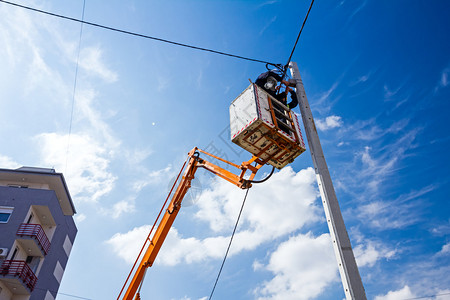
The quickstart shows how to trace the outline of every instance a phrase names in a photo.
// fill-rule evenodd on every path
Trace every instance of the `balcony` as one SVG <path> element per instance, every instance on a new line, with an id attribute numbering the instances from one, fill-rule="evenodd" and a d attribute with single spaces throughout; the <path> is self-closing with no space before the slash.
<path id="1" fill-rule="evenodd" d="M 29 295 L 33 291 L 37 281 L 37 277 L 26 263 L 25 261 L 13 260 L 4 260 L 0 267 L 0 275 L 2 276 L 0 279 L 4 284 L 10 287 L 14 294 L 22 294 Z"/>
<path id="2" fill-rule="evenodd" d="M 35 241 L 30 243 L 30 239 L 22 239 L 19 241 L 26 250 L 27 248 L 29 252 L 28 255 L 31 255 L 37 244 L 44 255 L 48 255 L 47 254 L 50 248 L 50 242 L 47 237 L 41 225 L 37 224 L 26 224 L 24 223 L 20 225 L 18 230 L 16 234 L 22 237 L 28 237 Z M 33 257 L 34 256 L 42 256 L 34 253 Z"/>

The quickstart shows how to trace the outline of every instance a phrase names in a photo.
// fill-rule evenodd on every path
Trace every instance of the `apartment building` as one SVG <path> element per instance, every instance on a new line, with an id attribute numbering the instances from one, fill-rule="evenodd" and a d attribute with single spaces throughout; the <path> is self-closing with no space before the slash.
<path id="1" fill-rule="evenodd" d="M 76 212 L 63 175 L 52 169 L 24 167 L 15 170 L 7 169 L 0 169 L 0 300 L 55 300 L 77 232 L 73 217 Z"/>

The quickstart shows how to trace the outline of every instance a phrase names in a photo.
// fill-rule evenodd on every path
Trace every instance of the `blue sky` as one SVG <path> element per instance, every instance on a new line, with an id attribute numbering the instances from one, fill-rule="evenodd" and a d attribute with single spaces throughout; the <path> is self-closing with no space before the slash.
<path id="1" fill-rule="evenodd" d="M 75 96 L 74 84 L 81 25 L 0 3 L 0 168 L 27 166 L 52 167 L 64 173 L 77 209 L 75 219 L 79 230 L 57 299 L 74 299 L 70 294 L 89 299 L 115 299 L 167 193 L 171 179 L 179 172 L 188 151 L 197 146 L 240 164 L 251 157 L 229 141 L 229 105 L 266 67 L 261 64 L 170 45 L 83 25 Z M 450 219 L 448 199 L 449 138 L 450 52 L 448 1 L 316 1 L 292 60 L 298 63 L 369 300 L 409 299 L 437 294 L 426 299 L 450 299 Z M 343 299 L 344 295 L 320 200 L 309 150 L 266 182 L 251 188 L 237 233 L 213 298 L 220 299 Z M 286 63 L 310 2 L 299 1 L 107 1 L 86 0 L 86 21 L 234 54 L 279 63 Z M 197 197 L 181 211 L 154 266 L 148 271 L 142 292 L 142 299 L 204 299 L 210 294 L 245 192 L 199 170 Z M 81 19 L 83 0 L 71 1 L 14 1 L 63 15 Z M 271 170 L 265 167 L 259 177 Z"/>

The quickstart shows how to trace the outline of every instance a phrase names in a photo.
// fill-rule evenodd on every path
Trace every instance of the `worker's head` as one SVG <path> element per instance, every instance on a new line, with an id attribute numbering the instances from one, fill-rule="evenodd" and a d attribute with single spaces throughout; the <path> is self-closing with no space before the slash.
<path id="1" fill-rule="evenodd" d="M 267 90 L 275 91 L 275 88 L 277 84 L 277 80 L 272 76 L 268 76 L 267 80 L 264 86 Z"/>

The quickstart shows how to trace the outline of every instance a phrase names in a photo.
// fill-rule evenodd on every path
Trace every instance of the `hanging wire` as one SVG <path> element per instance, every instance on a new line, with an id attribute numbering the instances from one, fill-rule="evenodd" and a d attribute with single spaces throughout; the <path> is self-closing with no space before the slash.
<path id="1" fill-rule="evenodd" d="M 448 295 L 450 295 L 450 293 L 441 293 L 443 294 L 438 294 L 426 296 L 417 297 L 411 298 L 407 298 L 401 300 L 410 300 L 421 299 L 432 298 Z"/>
<path id="2" fill-rule="evenodd" d="M 282 79 L 286 76 L 287 67 L 289 64 L 303 29 L 312 7 L 314 0 L 312 0 L 309 8 L 302 25 L 293 48 L 289 57 L 287 64 L 283 67 L 282 65 L 276 64 L 266 63 L 266 67 L 269 71 L 269 65 L 276 67 L 280 73 L 283 72 Z M 231 237 L 226 253 L 221 266 L 217 277 L 209 298 L 209 300 L 212 298 L 214 292 L 221 273 L 229 251 L 239 221 L 246 199 L 248 192 L 248 188 L 243 202 Z M 262 180 L 258 181 L 250 181 L 253 183 L 261 183 L 265 181 L 271 177 L 274 171 L 275 167 L 273 167 L 272 171 L 267 177 Z"/>
<path id="3" fill-rule="evenodd" d="M 274 166 L 273 166 L 271 171 L 269 175 L 263 179 L 261 180 L 252 180 L 249 182 L 254 183 L 262 183 L 266 181 L 273 175 L 275 168 Z"/>
<path id="4" fill-rule="evenodd" d="M 53 13 L 46 11 L 15 3 L 3 0 L 0 0 L 0 2 L 22 8 L 41 13 L 64 19 L 73 21 L 78 22 L 100 28 L 122 33 L 139 37 L 158 41 L 175 45 L 189 48 L 197 50 L 204 51 L 235 58 L 272 65 L 277 65 L 277 64 L 262 60 L 255 59 L 233 54 L 201 47 L 181 43 L 160 38 L 133 32 L 111 27 L 70 17 Z"/>
<path id="5" fill-rule="evenodd" d="M 80 30 L 79 41 L 77 55 L 75 74 L 73 90 L 72 97 L 72 103 L 70 119 L 69 127 L 68 140 L 66 154 L 66 160 L 64 173 L 68 172 L 67 171 L 68 160 L 70 145 L 70 141 L 72 129 L 73 118 L 75 101 L 75 97 L 77 82 L 78 74 L 79 60 L 80 54 L 81 44 L 83 29 L 83 23 L 81 23 Z M 82 20 L 84 20 L 85 10 L 85 0 L 83 1 L 82 16 Z"/>
<path id="6" fill-rule="evenodd" d="M 286 64 L 284 67 L 282 78 L 282 80 L 284 79 L 286 75 L 287 69 L 292 58 L 293 54 L 295 50 L 301 34 L 305 25 L 312 7 L 314 2 L 314 0 L 312 0 L 309 8 L 307 13 L 305 17 L 302 25 L 293 48 Z"/>
<path id="7" fill-rule="evenodd" d="M 83 297 L 70 294 L 63 293 L 59 292 L 57 292 L 57 295 L 61 295 L 74 298 L 86 300 L 92 300 L 91 298 L 87 298 Z M 41 289 L 44 290 L 46 291 L 46 289 Z"/>
<path id="8" fill-rule="evenodd" d="M 244 205 L 245 204 L 249 189 L 247 189 L 246 192 L 237 220 L 234 227 L 233 232 L 230 239 L 229 244 L 227 249 L 223 260 L 213 288 L 209 297 L 209 300 L 212 299 L 213 294 L 215 290 L 217 284 L 226 260 L 235 234 L 243 209 Z"/>
<path id="9" fill-rule="evenodd" d="M 93 300 L 93 298 L 88 298 L 77 295 L 72 294 L 64 293 L 57 291 L 53 290 L 49 290 L 48 288 L 43 289 L 45 288 L 34 287 L 34 290 L 40 290 L 45 292 L 48 291 L 57 295 L 61 295 L 73 298 L 85 300 Z M 22 286 L 24 285 L 11 282 L 9 282 L 8 285 L 16 286 L 18 288 L 24 287 Z"/>

